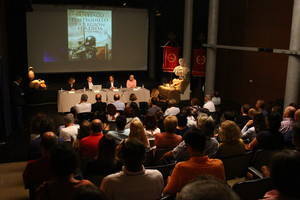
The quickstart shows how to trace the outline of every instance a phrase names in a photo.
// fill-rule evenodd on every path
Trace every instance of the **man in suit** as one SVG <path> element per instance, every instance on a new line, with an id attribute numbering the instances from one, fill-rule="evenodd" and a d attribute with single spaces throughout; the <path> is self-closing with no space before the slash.
<path id="1" fill-rule="evenodd" d="M 11 97 L 13 112 L 14 118 L 16 121 L 16 133 L 20 131 L 23 131 L 23 108 L 25 104 L 25 97 L 24 99 L 25 94 L 23 89 L 21 86 L 23 79 L 21 76 L 17 76 L 11 87 Z"/>
<path id="2" fill-rule="evenodd" d="M 111 74 L 111 76 L 109 76 L 109 80 L 106 84 L 106 88 L 110 89 L 114 89 L 119 87 L 119 83 L 118 85 L 117 80 L 116 82 L 114 78 Z"/>
<path id="3" fill-rule="evenodd" d="M 88 90 L 92 90 L 93 88 L 93 78 L 90 76 L 88 76 L 85 83 L 84 82 L 83 88 L 87 89 Z"/>
<path id="4" fill-rule="evenodd" d="M 74 77 L 70 77 L 68 80 L 68 82 L 64 89 L 69 91 L 73 90 L 77 90 L 78 89 L 76 83 L 76 81 Z"/>
<path id="5" fill-rule="evenodd" d="M 95 99 L 96 99 L 96 103 L 92 104 L 92 112 L 94 112 L 105 113 L 106 111 L 106 105 L 107 107 L 106 103 L 102 102 L 102 98 L 101 94 L 96 94 Z"/>

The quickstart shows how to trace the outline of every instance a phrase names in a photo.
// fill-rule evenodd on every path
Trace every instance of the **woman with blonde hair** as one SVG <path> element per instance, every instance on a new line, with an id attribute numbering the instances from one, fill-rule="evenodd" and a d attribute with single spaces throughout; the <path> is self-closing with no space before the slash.
<path id="1" fill-rule="evenodd" d="M 133 119 L 130 125 L 130 133 L 128 138 L 129 140 L 134 138 L 138 140 L 147 148 L 151 147 L 150 146 L 148 139 L 147 139 L 143 123 L 137 118 L 136 118 L 134 119 Z"/>
<path id="2" fill-rule="evenodd" d="M 222 122 L 220 127 L 219 130 L 219 136 L 221 140 L 217 154 L 217 157 L 226 157 L 230 156 L 239 155 L 245 153 L 245 146 L 241 138 L 241 131 L 237 124 L 234 122 L 229 120 L 225 120 L 227 121 Z"/>

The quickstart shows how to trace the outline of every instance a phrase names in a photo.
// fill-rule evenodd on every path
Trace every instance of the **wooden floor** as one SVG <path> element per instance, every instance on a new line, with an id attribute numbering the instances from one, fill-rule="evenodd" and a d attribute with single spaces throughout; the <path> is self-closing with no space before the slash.
<path id="1" fill-rule="evenodd" d="M 3 200 L 27 200 L 28 198 L 28 194 L 27 190 L 25 190 L 23 185 L 22 174 L 26 164 L 26 162 L 12 162 L 14 163 L 10 163 L 0 164 L 0 199 Z"/>

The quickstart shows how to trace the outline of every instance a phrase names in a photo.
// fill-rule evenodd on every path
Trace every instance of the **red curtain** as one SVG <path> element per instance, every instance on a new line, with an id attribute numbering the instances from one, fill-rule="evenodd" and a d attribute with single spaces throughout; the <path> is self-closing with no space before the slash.
<path id="1" fill-rule="evenodd" d="M 163 67 L 162 65 L 163 72 L 173 72 L 173 69 L 180 64 L 178 62 L 180 52 L 180 48 L 179 47 L 165 46 L 163 48 Z"/>
<path id="2" fill-rule="evenodd" d="M 193 49 L 192 60 L 192 75 L 196 77 L 201 77 L 205 76 L 205 72 L 206 56 L 206 51 L 203 49 Z"/>

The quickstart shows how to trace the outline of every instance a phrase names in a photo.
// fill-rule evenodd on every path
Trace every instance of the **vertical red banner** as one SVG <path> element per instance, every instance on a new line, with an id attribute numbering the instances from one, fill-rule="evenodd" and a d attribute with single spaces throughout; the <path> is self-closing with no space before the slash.
<path id="1" fill-rule="evenodd" d="M 193 55 L 192 53 L 193 58 L 192 63 L 192 75 L 196 77 L 201 77 L 205 76 L 205 72 L 206 56 L 206 51 L 203 49 L 193 49 Z"/>
<path id="2" fill-rule="evenodd" d="M 173 69 L 180 64 L 178 62 L 180 52 L 180 48 L 179 47 L 165 46 L 163 48 L 163 67 L 162 65 L 163 72 L 173 72 Z"/>

